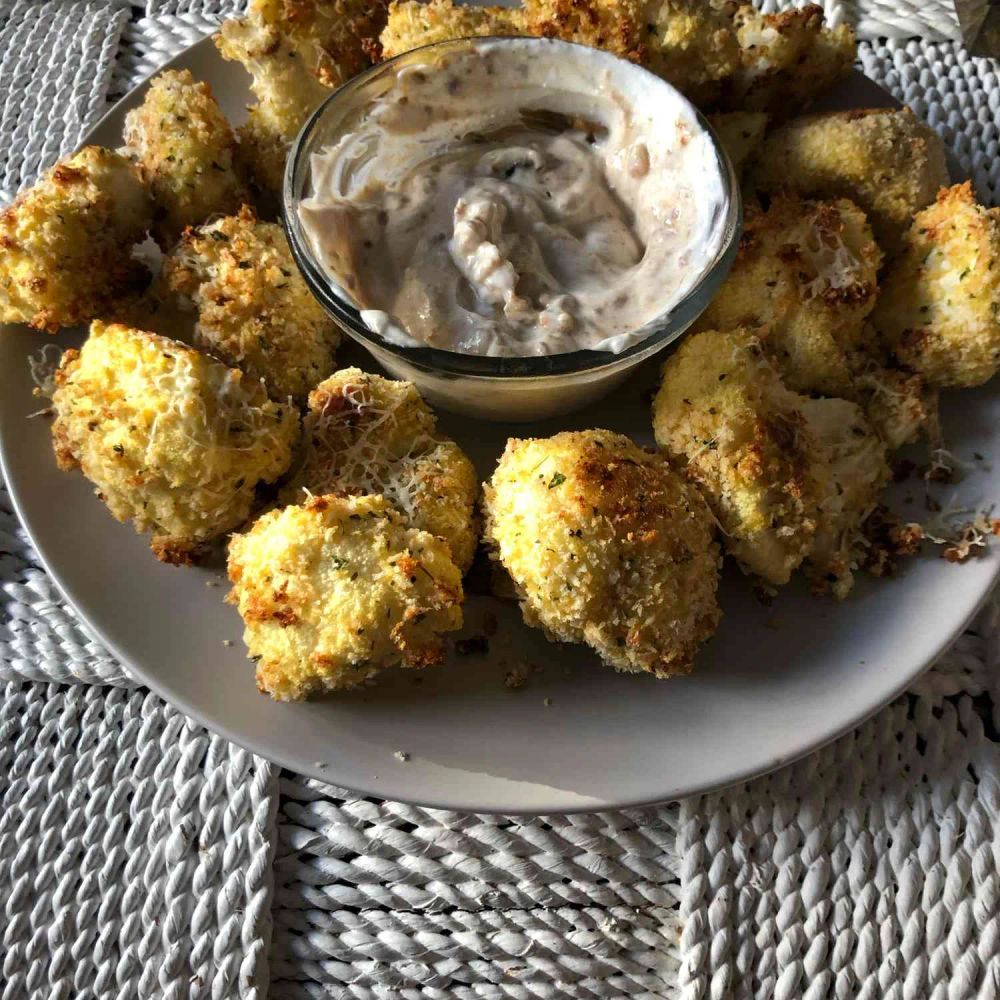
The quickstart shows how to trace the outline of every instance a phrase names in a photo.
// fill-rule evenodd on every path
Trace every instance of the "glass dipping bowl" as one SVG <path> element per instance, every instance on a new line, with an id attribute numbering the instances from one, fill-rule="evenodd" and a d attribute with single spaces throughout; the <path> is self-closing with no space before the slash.
<path id="1" fill-rule="evenodd" d="M 720 167 L 724 197 L 722 236 L 718 251 L 686 294 L 666 313 L 640 327 L 641 338 L 621 352 L 582 350 L 545 356 L 499 357 L 465 354 L 427 346 L 403 346 L 387 340 L 367 327 L 358 309 L 318 259 L 301 224 L 297 207 L 310 193 L 310 156 L 334 144 L 366 114 L 372 103 L 390 90 L 400 69 L 418 65 L 434 66 L 436 60 L 463 47 L 502 43 L 531 46 L 533 59 L 579 58 L 579 45 L 550 39 L 493 37 L 454 40 L 427 45 L 372 67 L 332 93 L 307 121 L 290 150 L 284 179 L 282 216 L 293 254 L 312 293 L 349 336 L 364 346 L 390 374 L 413 382 L 430 403 L 450 411 L 496 421 L 527 421 L 541 419 L 580 409 L 618 386 L 634 368 L 678 339 L 706 307 L 725 278 L 735 255 L 742 222 L 742 208 L 738 183 L 733 166 L 708 122 L 685 100 L 711 138 Z M 647 73 L 644 69 L 606 54 L 616 74 Z"/>

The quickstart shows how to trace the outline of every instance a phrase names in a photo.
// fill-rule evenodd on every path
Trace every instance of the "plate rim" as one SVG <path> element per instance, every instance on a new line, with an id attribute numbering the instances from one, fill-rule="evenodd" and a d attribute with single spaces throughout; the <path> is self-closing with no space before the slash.
<path id="1" fill-rule="evenodd" d="M 154 672 L 149 672 L 136 660 L 122 653 L 113 637 L 83 609 L 87 599 L 78 599 L 58 569 L 58 554 L 49 555 L 38 543 L 25 500 L 21 496 L 5 442 L 6 436 L 0 432 L 0 468 L 17 519 L 32 545 L 40 563 L 76 616 L 135 680 L 208 730 L 273 764 L 332 787 L 415 806 L 458 812 L 517 816 L 566 815 L 650 807 L 685 798 L 714 793 L 762 777 L 823 749 L 866 722 L 901 695 L 912 683 L 930 669 L 956 642 L 992 595 L 1000 575 L 1000 560 L 995 565 L 989 582 L 962 615 L 958 626 L 946 633 L 916 669 L 902 677 L 887 696 L 805 740 L 795 751 L 739 769 L 713 783 L 685 786 L 683 780 L 667 778 L 671 785 L 654 796 L 625 797 L 596 804 L 533 806 L 450 801 L 423 797 L 411 797 L 394 789 L 390 795 L 377 783 L 334 784 L 328 765 L 305 767 L 300 759 L 293 762 L 289 756 L 261 745 L 260 741 L 237 734 L 227 724 L 206 717 L 196 703 L 172 691 Z M 166 70 L 184 66 L 194 50 L 214 47 L 214 32 L 190 45 L 144 77 L 88 128 L 75 150 L 92 143 L 94 135 L 137 99 L 153 77 Z M 871 85 L 880 86 L 858 70 L 853 70 Z M 553 796 L 566 795 L 565 790 L 552 788 Z M 896 107 L 901 105 L 880 87 Z"/>

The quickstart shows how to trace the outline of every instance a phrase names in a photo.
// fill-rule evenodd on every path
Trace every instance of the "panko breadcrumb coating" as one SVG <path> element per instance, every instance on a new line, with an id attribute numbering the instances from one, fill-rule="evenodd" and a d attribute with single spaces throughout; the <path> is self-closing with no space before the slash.
<path id="1" fill-rule="evenodd" d="M 426 667 L 443 659 L 442 633 L 459 629 L 463 624 L 461 575 L 442 540 L 413 527 L 381 496 L 318 496 L 302 504 L 266 513 L 246 533 L 234 536 L 229 545 L 228 573 L 233 585 L 230 600 L 236 604 L 245 623 L 244 640 L 251 658 L 257 661 L 258 688 L 280 701 L 301 700 L 318 693 L 355 688 L 384 668 L 401 663 L 407 667 Z"/>
<path id="2" fill-rule="evenodd" d="M 734 166 L 738 177 L 742 177 L 744 168 L 761 144 L 767 126 L 768 116 L 760 112 L 737 112 L 713 113 L 707 118 L 715 130 L 722 145 Z"/>
<path id="3" fill-rule="evenodd" d="M 939 443 L 941 438 L 937 389 L 929 385 L 921 375 L 882 364 L 877 358 L 860 353 L 851 360 L 855 366 L 854 381 L 855 389 L 854 398 L 864 406 L 869 419 L 886 445 L 893 451 L 922 437 L 934 444 Z M 877 339 L 873 331 L 870 340 Z"/>
<path id="4" fill-rule="evenodd" d="M 509 440 L 490 483 L 484 486 L 486 522 L 483 534 L 516 584 L 526 624 L 542 628 L 554 640 L 586 643 L 618 671 L 651 673 L 660 677 L 689 672 L 699 646 L 714 633 L 721 615 L 716 600 L 719 560 L 712 517 L 701 495 L 672 470 L 661 457 L 642 450 L 624 436 L 603 430 L 559 433 L 548 439 Z"/>
<path id="5" fill-rule="evenodd" d="M 527 33 L 535 36 L 559 39 L 605 50 L 623 58 L 636 62 L 644 62 L 646 58 L 644 0 L 525 0 L 524 7 Z"/>
<path id="6" fill-rule="evenodd" d="M 154 200 L 153 236 L 164 250 L 169 249 L 186 226 L 201 224 L 211 215 L 235 213 L 247 199 L 247 192 L 234 167 L 236 137 L 207 84 L 195 81 L 189 70 L 163 72 L 152 80 L 143 104 L 126 115 L 124 138 L 127 150 L 134 157 L 141 175 L 151 192 Z"/>
<path id="7" fill-rule="evenodd" d="M 932 202 L 940 188 L 949 182 L 942 140 L 908 109 L 857 109 L 799 117 L 770 132 L 764 140 L 753 175 L 754 182 L 762 192 L 793 191 L 806 196 L 825 198 L 849 198 L 866 213 L 880 248 L 890 255 L 899 251 L 914 214 Z"/>
<path id="8" fill-rule="evenodd" d="M 309 394 L 309 411 L 305 419 L 302 455 L 282 495 L 286 502 L 301 502 L 304 493 L 382 494 L 414 526 L 446 540 L 457 566 L 464 572 L 471 565 L 479 536 L 475 509 L 479 483 L 472 463 L 457 444 L 437 431 L 435 417 L 412 383 L 387 379 L 352 368 L 336 372 Z"/>
<path id="9" fill-rule="evenodd" d="M 712 102 L 720 95 L 722 82 L 734 76 L 740 64 L 740 51 L 734 21 L 737 4 L 730 2 L 710 2 L 706 0 L 648 0 L 643 15 L 645 30 L 645 65 L 679 89 L 691 100 L 700 105 Z"/>
<path id="10" fill-rule="evenodd" d="M 388 59 L 424 45 L 458 38 L 497 35 L 521 35 L 528 34 L 524 11 L 519 8 L 457 4 L 450 0 L 432 0 L 426 3 L 415 0 L 400 0 L 389 5 L 387 22 L 380 37 L 382 57 Z"/>
<path id="11" fill-rule="evenodd" d="M 153 553 L 166 563 L 192 562 L 202 544 L 243 524 L 251 510 L 257 482 L 274 482 L 289 466 L 298 430 L 298 417 L 293 408 L 270 402 L 261 383 L 176 341 L 123 326 L 94 322 L 82 349 L 66 351 L 58 371 L 52 405 L 56 415 L 52 430 L 57 461 L 63 470 L 78 468 L 96 485 L 98 495 L 119 521 L 132 520 L 137 532 L 151 532 Z"/>
<path id="12" fill-rule="evenodd" d="M 727 110 L 752 111 L 768 111 L 777 116 L 786 117 L 809 106 L 816 97 L 849 72 L 856 56 L 856 42 L 852 29 L 845 24 L 832 28 L 824 25 L 822 8 L 815 5 L 769 14 L 760 13 L 752 4 L 741 4 L 734 18 L 739 49 L 739 67 L 724 87 L 722 103 Z"/>
<path id="13" fill-rule="evenodd" d="M 369 65 L 371 52 L 377 48 L 376 38 L 385 21 L 385 4 L 379 0 L 251 0 L 245 17 L 224 21 L 215 42 L 225 58 L 242 63 L 252 77 L 251 89 L 258 102 L 250 107 L 248 121 L 238 129 L 240 160 L 263 194 L 275 197 L 280 193 L 288 146 L 310 114 L 333 89 Z"/>
<path id="14" fill-rule="evenodd" d="M 226 59 L 240 62 L 252 76 L 251 89 L 257 101 L 249 107 L 248 119 L 237 130 L 239 140 L 238 155 L 240 168 L 252 180 L 259 195 L 276 200 L 281 190 L 289 144 L 309 115 L 329 93 L 329 89 L 319 82 L 310 72 L 306 62 L 277 30 L 247 18 L 224 20 L 215 43 Z"/>
<path id="15" fill-rule="evenodd" d="M 164 262 L 163 277 L 170 290 L 193 303 L 197 311 L 195 334 L 198 344 L 263 381 L 274 399 L 292 398 L 304 404 L 310 390 L 335 369 L 335 352 L 340 336 L 335 324 L 311 294 L 294 261 L 280 225 L 258 221 L 252 211 L 245 205 L 238 216 L 229 216 L 185 233 L 180 243 Z"/>
<path id="16" fill-rule="evenodd" d="M 137 291 L 148 279 L 147 269 L 130 255 L 132 247 L 143 240 L 152 217 L 149 196 L 132 164 L 125 157 L 101 147 L 89 146 L 53 166 L 35 185 L 20 194 L 0 215 L 0 323 L 26 323 L 49 332 L 83 323 L 103 314 L 118 297 Z"/>
<path id="17" fill-rule="evenodd" d="M 697 322 L 701 329 L 730 329 L 740 326 L 768 326 L 760 340 L 788 386 L 796 391 L 845 396 L 852 395 L 852 375 L 847 353 L 858 349 L 866 317 L 875 306 L 878 271 L 882 257 L 863 213 L 851 201 L 814 202 L 792 197 L 775 197 L 766 211 L 748 211 L 736 260 L 720 290 Z"/>
<path id="18" fill-rule="evenodd" d="M 717 95 L 719 82 L 731 76 L 739 66 L 739 47 L 733 18 L 739 5 L 732 2 L 704 2 L 700 0 L 648 0 L 643 11 L 646 39 L 646 66 L 694 99 Z"/>
<path id="19" fill-rule="evenodd" d="M 903 365 L 922 375 L 930 384 L 942 387 L 973 387 L 992 379 L 1000 363 L 1000 208 L 987 209 L 976 203 L 970 182 L 940 191 L 935 203 L 917 214 L 904 239 L 903 251 L 889 268 L 873 320 L 885 344 Z"/>
<path id="20" fill-rule="evenodd" d="M 387 7 L 385 0 L 250 0 L 247 11 L 248 17 L 275 30 L 290 41 L 316 79 L 330 89 L 338 87 L 370 65 L 372 50 L 386 21 Z"/>
<path id="21" fill-rule="evenodd" d="M 743 567 L 773 584 L 784 584 L 812 549 L 819 521 L 822 484 L 813 465 L 818 449 L 801 410 L 802 397 L 787 389 L 767 359 L 753 331 L 742 329 L 729 332 L 705 331 L 688 337 L 664 366 L 662 383 L 652 406 L 656 441 L 702 491 L 722 526 L 724 547 Z"/>
<path id="22" fill-rule="evenodd" d="M 806 566 L 815 593 L 831 592 L 838 598 L 843 599 L 854 585 L 853 572 L 864 559 L 862 525 L 876 506 L 880 493 L 890 478 L 885 446 L 859 406 L 843 399 L 803 399 L 800 405 L 808 426 L 825 460 L 815 463 L 817 475 L 825 478 L 817 528 Z"/>

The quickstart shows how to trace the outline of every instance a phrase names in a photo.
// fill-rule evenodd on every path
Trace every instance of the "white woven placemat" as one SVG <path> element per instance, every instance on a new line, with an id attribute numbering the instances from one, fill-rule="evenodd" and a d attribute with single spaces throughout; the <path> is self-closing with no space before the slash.
<path id="1" fill-rule="evenodd" d="M 651 810 L 532 820 L 468 816 L 366 799 L 286 774 L 202 730 L 133 684 L 79 624 L 38 565 L 0 487 L 0 679 L 7 678 L 0 705 L 0 998 L 264 996 L 270 946 L 271 996 L 421 1000 L 489 998 L 877 998 L 1000 998 L 1000 705 L 997 614 L 991 607 L 948 657 L 911 691 L 859 730 L 806 761 L 727 793 Z M 114 96 L 201 35 L 237 4 L 224 0 L 55 0 L 0 2 L 0 133 L 6 151 L 0 195 L 7 197 L 67 147 Z M 938 128 L 974 176 L 982 196 L 1000 204 L 996 63 L 966 58 L 958 46 L 925 41 L 864 43 L 861 65 Z M 953 4 L 826 0 L 827 15 L 878 33 L 955 38 L 958 24 Z M 69 687 L 23 681 L 84 681 Z"/>
<path id="2" fill-rule="evenodd" d="M 0 684 L 0 995 L 6 1000 L 79 1000 L 83 998 L 264 999 L 267 995 L 267 950 L 270 939 L 271 867 L 277 784 L 272 766 L 208 733 L 150 694 L 84 685 Z"/>

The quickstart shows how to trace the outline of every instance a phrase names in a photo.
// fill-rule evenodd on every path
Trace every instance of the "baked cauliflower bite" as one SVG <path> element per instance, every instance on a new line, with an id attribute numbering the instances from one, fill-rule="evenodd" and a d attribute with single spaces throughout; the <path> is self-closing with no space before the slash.
<path id="1" fill-rule="evenodd" d="M 330 89 L 339 87 L 371 64 L 371 54 L 387 18 L 387 0 L 250 0 L 246 14 L 256 22 L 272 28 L 290 41 L 316 79 Z"/>
<path id="2" fill-rule="evenodd" d="M 535 36 L 554 38 L 602 49 L 635 62 L 644 62 L 647 57 L 643 0 L 525 0 L 524 7 L 527 33 Z"/>
<path id="3" fill-rule="evenodd" d="M 385 4 L 376 0 L 251 0 L 244 18 L 225 20 L 215 41 L 224 58 L 240 62 L 252 76 L 251 89 L 256 99 L 245 124 L 238 128 L 240 161 L 262 193 L 275 197 L 280 193 L 288 147 L 308 116 L 330 92 L 369 65 L 371 51 L 377 47 L 376 38 L 385 20 Z"/>
<path id="4" fill-rule="evenodd" d="M 882 258 L 863 213 L 850 201 L 814 202 L 792 197 L 775 197 L 766 211 L 748 211 L 736 259 L 720 290 L 699 319 L 700 329 L 732 329 L 739 326 L 768 326 L 760 341 L 790 388 L 797 391 L 846 396 L 853 395 L 852 375 L 847 353 L 858 349 L 866 317 L 875 306 L 878 271 Z"/>
<path id="5" fill-rule="evenodd" d="M 984 383 L 995 374 L 1000 363 L 1000 208 L 987 209 L 976 203 L 970 182 L 941 190 L 935 203 L 918 213 L 904 239 L 902 254 L 890 266 L 873 320 L 884 342 L 903 365 L 922 375 L 932 385 L 943 387 L 972 387 Z"/>
<path id="6" fill-rule="evenodd" d="M 831 592 L 838 598 L 843 599 L 854 585 L 854 572 L 864 555 L 863 524 L 877 505 L 879 495 L 891 476 L 884 444 L 860 407 L 844 399 L 803 399 L 800 405 L 809 429 L 826 460 L 817 464 L 817 475 L 823 478 L 823 497 L 820 504 L 817 529 L 807 561 L 806 569 L 815 593 Z"/>
<path id="7" fill-rule="evenodd" d="M 523 35 L 528 33 L 524 10 L 519 8 L 457 4 L 449 0 L 431 0 L 427 3 L 416 0 L 400 0 L 389 5 L 387 22 L 380 36 L 382 58 L 389 59 L 423 45 L 459 38 L 495 35 Z"/>
<path id="8" fill-rule="evenodd" d="M 330 92 L 310 71 L 306 62 L 276 29 L 248 17 L 223 21 L 215 42 L 224 58 L 241 63 L 252 77 L 250 87 L 257 101 L 249 107 L 247 120 L 238 127 L 238 164 L 242 172 L 251 179 L 258 195 L 276 202 L 281 190 L 289 145 L 309 115 Z"/>
<path id="9" fill-rule="evenodd" d="M 300 700 L 315 694 L 354 688 L 388 666 L 425 667 L 443 659 L 442 634 L 462 628 L 462 578 L 443 541 L 410 525 L 382 496 L 317 496 L 304 503 L 265 513 L 245 534 L 234 535 L 229 544 L 228 573 L 233 586 L 229 599 L 237 606 L 245 624 L 244 638 L 250 657 L 257 661 L 258 688 L 280 701 Z"/>
<path id="10" fill-rule="evenodd" d="M 163 249 L 169 249 L 186 226 L 200 224 L 213 214 L 235 213 L 248 198 L 246 190 L 235 169 L 236 137 L 207 84 L 196 81 L 188 70 L 162 72 L 152 80 L 142 105 L 127 114 L 125 124 L 125 143 L 153 197 L 154 205 L 152 234 Z"/>
<path id="11" fill-rule="evenodd" d="M 819 198 L 849 198 L 866 213 L 879 246 L 890 255 L 898 252 L 915 213 L 932 202 L 940 188 L 949 182 L 942 140 L 908 109 L 855 109 L 799 117 L 770 132 L 764 140 L 752 178 L 760 191 L 774 193 L 784 190 Z"/>
<path id="12" fill-rule="evenodd" d="M 197 311 L 195 334 L 197 344 L 263 381 L 274 399 L 292 398 L 304 404 L 310 390 L 335 369 L 335 350 L 341 338 L 335 324 L 311 294 L 294 261 L 280 225 L 258 221 L 252 211 L 245 205 L 238 216 L 229 216 L 185 233 L 180 243 L 164 260 L 163 281 L 182 303 L 192 303 Z"/>
<path id="13" fill-rule="evenodd" d="M 300 458 L 281 497 L 288 503 L 299 502 L 309 494 L 381 494 L 414 526 L 446 540 L 456 565 L 464 572 L 471 566 L 479 535 L 475 510 L 479 483 L 472 463 L 456 443 L 436 431 L 436 418 L 412 383 L 387 379 L 352 368 L 336 372 L 310 393 Z"/>
<path id="14" fill-rule="evenodd" d="M 548 439 L 509 440 L 490 483 L 484 486 L 486 521 L 483 534 L 517 587 L 525 623 L 542 629 L 554 640 L 585 643 L 616 669 L 627 672 L 648 672 L 660 677 L 689 672 L 699 646 L 713 634 L 721 615 L 716 599 L 720 557 L 714 538 L 715 525 L 703 498 L 658 455 L 643 451 L 626 437 L 604 430 L 559 433 Z"/>
<path id="15" fill-rule="evenodd" d="M 143 240 L 151 221 L 150 199 L 135 169 L 125 157 L 101 147 L 89 146 L 56 164 L 0 214 L 0 323 L 27 323 L 39 329 L 55 333 L 59 328 L 78 325 L 104 313 L 118 297 L 137 291 L 148 279 L 148 270 L 131 255 L 132 247 Z"/>
<path id="16" fill-rule="evenodd" d="M 937 445 L 941 439 L 937 389 L 929 384 L 922 375 L 884 364 L 877 356 L 862 352 L 851 359 L 854 370 L 855 400 L 863 405 L 869 419 L 881 438 L 890 449 L 894 450 L 923 437 Z M 877 341 L 877 335 L 873 331 L 864 335 L 869 346 Z"/>
<path id="17" fill-rule="evenodd" d="M 766 111 L 784 117 L 808 107 L 814 99 L 849 71 L 856 56 L 856 41 L 852 30 L 846 24 L 828 28 L 824 23 L 822 8 L 815 5 L 769 14 L 762 13 L 750 4 L 741 4 L 735 14 L 735 24 L 739 53 L 739 65 L 724 87 L 722 104 L 727 110 Z"/>
<path id="18" fill-rule="evenodd" d="M 719 95 L 723 81 L 732 77 L 740 65 L 740 51 L 734 20 L 736 4 L 729 2 L 709 2 L 705 0 L 648 0 L 643 14 L 645 51 L 645 65 L 676 87 L 698 105 L 713 102 Z"/>
<path id="19" fill-rule="evenodd" d="M 776 585 L 786 583 L 812 549 L 819 522 L 823 483 L 816 470 L 817 446 L 802 411 L 803 398 L 787 389 L 767 359 L 753 330 L 739 329 L 730 332 L 706 331 L 688 337 L 664 366 L 662 382 L 653 404 L 654 433 L 658 444 L 701 490 L 722 526 L 724 547 L 747 570 Z"/>
<path id="20" fill-rule="evenodd" d="M 116 519 L 132 521 L 137 531 L 153 533 L 151 547 L 157 558 L 170 563 L 191 563 L 203 544 L 243 524 L 252 509 L 257 482 L 274 482 L 289 466 L 298 431 L 298 417 L 293 408 L 270 402 L 261 383 L 176 341 L 123 326 L 94 322 L 82 349 L 64 352 L 52 402 L 55 418 L 52 430 L 57 461 L 62 470 L 81 469 Z"/>

